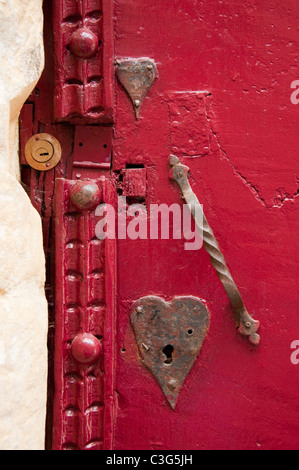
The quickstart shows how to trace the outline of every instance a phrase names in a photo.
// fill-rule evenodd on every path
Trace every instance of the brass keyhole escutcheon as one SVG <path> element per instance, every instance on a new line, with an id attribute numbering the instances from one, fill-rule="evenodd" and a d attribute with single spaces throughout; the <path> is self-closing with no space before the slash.
<path id="1" fill-rule="evenodd" d="M 27 142 L 25 146 L 25 157 L 28 164 L 33 168 L 40 171 L 47 171 L 51 169 L 57 165 L 60 160 L 61 156 L 61 147 L 59 141 L 53 136 L 49 134 L 45 133 L 40 133 L 32 136 Z"/>

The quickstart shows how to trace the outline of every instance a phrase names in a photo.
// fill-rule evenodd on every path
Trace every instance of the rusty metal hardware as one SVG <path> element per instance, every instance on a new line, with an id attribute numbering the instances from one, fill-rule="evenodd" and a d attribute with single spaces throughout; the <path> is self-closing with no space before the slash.
<path id="1" fill-rule="evenodd" d="M 260 323 L 252 318 L 247 311 L 239 291 L 226 264 L 224 257 L 220 249 L 217 241 L 210 226 L 209 225 L 205 216 L 202 212 L 201 206 L 189 183 L 188 178 L 189 167 L 182 164 L 177 156 L 171 156 L 169 161 L 171 167 L 170 178 L 175 180 L 179 187 L 186 202 L 189 206 L 196 224 L 203 236 L 203 244 L 210 257 L 211 262 L 214 267 L 221 282 L 227 294 L 235 314 L 235 320 L 238 331 L 243 335 L 248 336 L 251 343 L 258 345 L 260 341 L 260 337 L 257 333 Z M 196 217 L 195 211 L 196 206 L 201 212 L 203 217 Z"/>
<path id="2" fill-rule="evenodd" d="M 40 133 L 32 136 L 27 142 L 25 146 L 25 157 L 28 164 L 33 168 L 40 171 L 46 171 L 50 170 L 56 166 L 59 162 L 61 158 L 61 147 L 59 141 L 53 136 L 49 134 L 45 133 Z"/>
<path id="3" fill-rule="evenodd" d="M 70 199 L 72 203 L 78 210 L 83 211 L 94 209 L 100 203 L 101 199 L 101 192 L 97 184 L 87 181 L 79 181 L 71 188 L 70 193 Z"/>
<path id="4" fill-rule="evenodd" d="M 157 296 L 147 296 L 139 299 L 133 305 L 130 317 L 141 357 L 144 364 L 156 378 L 171 407 L 174 409 L 182 385 L 200 351 L 209 326 L 209 314 L 205 305 L 197 297 L 175 297 L 170 303 Z"/>
<path id="5" fill-rule="evenodd" d="M 134 108 L 136 119 L 138 119 L 141 106 L 144 99 L 156 78 L 157 74 L 156 64 L 153 60 L 146 58 L 140 58 L 136 59 L 125 59 L 116 61 L 117 69 L 117 76 L 120 82 L 127 92 L 132 102 Z"/>

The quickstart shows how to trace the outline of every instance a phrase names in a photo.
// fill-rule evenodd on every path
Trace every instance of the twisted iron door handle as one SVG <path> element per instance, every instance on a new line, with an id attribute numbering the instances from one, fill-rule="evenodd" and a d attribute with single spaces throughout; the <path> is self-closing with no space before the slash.
<path id="1" fill-rule="evenodd" d="M 257 333 L 259 326 L 259 321 L 253 319 L 248 313 L 238 289 L 227 266 L 223 255 L 211 228 L 208 223 L 206 218 L 202 211 L 202 207 L 192 189 L 188 180 L 189 167 L 182 164 L 177 156 L 171 156 L 169 162 L 171 167 L 170 178 L 175 180 L 178 185 L 187 204 L 188 204 L 196 225 L 202 235 L 203 241 L 203 245 L 210 257 L 211 262 L 216 271 L 219 278 L 227 294 L 234 312 L 235 318 L 236 326 L 240 334 L 248 336 L 251 343 L 258 345 L 260 341 L 260 337 Z"/>

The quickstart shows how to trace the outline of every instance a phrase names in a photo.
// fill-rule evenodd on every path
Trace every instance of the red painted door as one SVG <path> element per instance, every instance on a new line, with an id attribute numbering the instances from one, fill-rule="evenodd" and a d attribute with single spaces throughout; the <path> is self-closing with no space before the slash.
<path id="1" fill-rule="evenodd" d="M 297 356 L 298 252 L 298 142 L 296 134 L 297 93 L 299 74 L 297 59 L 299 7 L 295 0 L 240 1 L 174 0 L 114 0 L 65 1 L 45 1 L 45 35 L 46 65 L 42 78 L 24 106 L 20 120 L 22 179 L 33 203 L 42 216 L 47 267 L 46 291 L 49 303 L 49 391 L 47 429 L 47 449 L 175 450 L 224 449 L 299 449 L 299 417 L 296 405 L 299 373 Z M 170 217 L 169 237 L 151 229 L 157 204 L 183 212 L 186 194 L 179 187 L 186 180 L 204 210 L 202 248 L 186 250 L 186 238 L 172 231 L 177 219 Z M 25 157 L 25 146 L 30 137 L 48 133 L 61 143 L 61 161 L 52 168 L 32 169 Z M 177 182 L 171 179 L 169 157 L 175 156 L 191 171 L 179 175 Z M 260 322 L 258 343 L 253 319 Z M 100 231 L 105 216 L 107 235 Z M 250 330 L 252 342 L 248 341 L 246 327 Z M 38 158 L 48 159 L 43 149 Z M 244 318 L 245 304 L 250 316 Z"/>

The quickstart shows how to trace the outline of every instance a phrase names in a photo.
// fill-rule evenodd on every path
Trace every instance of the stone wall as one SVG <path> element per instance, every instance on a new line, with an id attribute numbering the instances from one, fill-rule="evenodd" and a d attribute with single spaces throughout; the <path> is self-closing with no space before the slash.
<path id="1" fill-rule="evenodd" d="M 42 0 L 0 0 L 0 134 L 0 323 L 0 450 L 15 450 L 44 449 L 47 376 L 47 307 L 44 291 L 45 265 L 42 242 L 41 221 L 19 181 L 18 128 L 18 120 L 20 109 L 38 80 L 44 64 L 43 40 L 42 31 L 43 25 Z"/>

